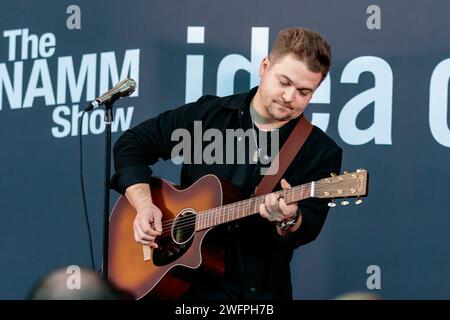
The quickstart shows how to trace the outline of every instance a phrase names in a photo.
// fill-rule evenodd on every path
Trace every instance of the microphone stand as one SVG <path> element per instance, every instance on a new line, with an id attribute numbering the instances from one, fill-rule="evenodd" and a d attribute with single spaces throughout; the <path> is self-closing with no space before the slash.
<path id="1" fill-rule="evenodd" d="M 104 187 L 104 202 L 103 245 L 103 258 L 102 271 L 103 277 L 107 282 L 108 278 L 109 233 L 109 215 L 110 193 L 110 182 L 111 160 L 111 128 L 113 119 L 113 115 L 112 111 L 114 102 L 123 96 L 127 96 L 134 92 L 136 85 L 136 81 L 130 78 L 121 81 L 113 88 L 86 106 L 85 111 L 89 111 L 101 105 L 105 105 L 105 153 L 105 164 Z"/>
<path id="2" fill-rule="evenodd" d="M 108 280 L 108 266 L 109 232 L 109 215 L 110 193 L 110 178 L 111 156 L 111 127 L 113 119 L 113 115 L 112 111 L 114 100 L 115 99 L 111 99 L 111 102 L 105 103 L 105 134 L 105 166 L 104 189 L 104 221 L 103 244 L 103 261 L 102 272 L 103 276 L 106 281 Z"/>

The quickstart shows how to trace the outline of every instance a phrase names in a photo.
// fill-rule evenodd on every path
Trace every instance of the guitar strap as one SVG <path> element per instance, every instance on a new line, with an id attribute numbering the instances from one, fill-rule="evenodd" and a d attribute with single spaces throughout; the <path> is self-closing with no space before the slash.
<path id="1" fill-rule="evenodd" d="M 254 189 L 253 196 L 258 196 L 270 193 L 281 179 L 286 170 L 305 142 L 313 129 L 313 126 L 306 117 L 302 115 L 278 154 L 271 164 L 268 170 L 258 186 Z"/>

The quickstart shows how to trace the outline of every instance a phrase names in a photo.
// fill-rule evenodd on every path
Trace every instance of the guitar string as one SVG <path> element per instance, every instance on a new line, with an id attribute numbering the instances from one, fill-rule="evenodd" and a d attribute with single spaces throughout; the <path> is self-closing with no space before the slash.
<path id="1" fill-rule="evenodd" d="M 235 219 L 229 220 L 230 212 L 234 212 L 230 214 L 235 216 L 241 218 L 252 214 L 243 215 L 235 212 L 247 211 L 252 208 L 255 208 L 256 204 L 259 202 L 263 203 L 263 199 L 258 199 L 259 197 L 253 199 L 247 203 L 234 203 L 234 204 L 202 211 L 198 214 L 187 218 L 181 223 L 176 225 L 176 230 L 184 230 L 188 228 L 200 221 L 198 224 L 207 226 L 207 222 L 215 221 L 214 225 L 216 225 L 228 222 L 235 220 Z M 165 223 L 163 228 L 163 232 L 172 228 L 173 223 Z M 253 214 L 260 211 L 252 212 Z M 208 214 L 208 217 L 204 216 Z M 201 221 L 197 219 L 202 219 Z"/>
<path id="2" fill-rule="evenodd" d="M 207 218 L 202 217 L 205 220 L 210 220 L 215 219 L 214 221 L 229 217 L 229 211 L 240 210 L 244 209 L 244 211 L 255 205 L 255 201 L 251 201 L 247 204 L 245 204 L 240 208 L 239 202 L 225 206 L 221 207 L 214 208 L 199 212 L 198 214 L 188 218 L 180 224 L 177 225 L 177 230 L 183 230 L 187 229 L 196 224 L 197 216 L 201 217 L 201 215 L 207 213 L 211 216 Z M 165 221 L 163 229 L 163 233 L 171 230 L 172 223 L 166 223 L 169 221 L 173 221 L 176 219 L 173 219 Z M 281 190 L 273 193 L 293 192 L 291 190 Z M 331 183 L 327 183 L 327 186 L 334 184 L 341 183 L 341 181 Z M 216 225 L 232 221 L 230 220 L 219 223 L 216 223 Z M 316 191 L 320 192 L 321 187 L 320 184 Z M 256 197 L 251 200 L 255 200 L 261 197 L 266 197 L 265 196 Z M 311 185 L 306 185 L 304 192 Z M 222 208 L 229 206 L 227 210 L 225 210 Z M 299 192 L 302 190 L 298 189 L 294 192 Z M 199 230 L 205 229 L 204 227 Z M 243 201 L 248 201 L 247 199 Z M 310 190 L 307 191 L 310 193 Z M 238 218 L 245 217 L 243 216 Z"/>
<path id="3" fill-rule="evenodd" d="M 241 209 L 247 210 L 254 206 L 255 206 L 255 202 L 259 202 L 263 203 L 263 201 L 266 195 L 265 195 L 237 202 L 223 206 L 202 211 L 197 214 L 185 219 L 180 225 L 185 225 L 191 221 L 196 220 L 197 217 L 201 218 L 204 220 L 219 220 L 225 217 L 228 217 L 230 211 L 243 210 Z M 290 190 L 281 190 L 274 193 L 274 194 L 283 193 L 287 194 L 283 197 L 291 196 L 291 200 L 294 193 Z M 163 222 L 163 228 L 172 225 L 175 219 L 170 219 Z M 303 191 L 299 189 L 294 191 L 296 193 L 305 192 L 308 187 L 304 187 Z M 208 214 L 208 217 L 203 216 Z M 289 201 L 290 204 L 293 201 Z M 307 191 L 310 193 L 310 190 Z M 291 193 L 291 195 L 288 194 Z"/>
<path id="4" fill-rule="evenodd" d="M 207 228 L 210 221 L 214 221 L 214 224 L 212 226 L 220 224 L 225 223 L 254 214 L 260 210 L 254 211 L 256 207 L 257 202 L 253 201 L 242 205 L 234 205 L 224 209 L 219 210 L 215 209 L 209 212 L 210 217 L 204 217 L 201 215 L 195 215 L 186 219 L 186 220 L 181 223 L 176 225 L 176 230 L 184 230 L 191 227 L 195 224 L 197 224 L 203 229 Z M 169 231 L 172 227 L 172 224 L 166 225 L 162 232 Z M 250 208 L 254 210 L 250 213 L 243 215 L 238 212 L 248 212 Z M 230 211 L 234 211 L 231 216 L 235 215 L 237 219 L 230 219 Z M 202 220 L 203 221 L 198 220 L 197 217 Z M 285 198 L 289 197 L 288 194 Z M 288 202 L 291 203 L 290 199 Z M 291 193 L 291 197 L 293 196 Z M 196 222 L 201 221 L 198 223 Z"/>
<path id="5" fill-rule="evenodd" d="M 249 199 L 238 202 L 224 206 L 210 209 L 202 211 L 197 214 L 195 214 L 191 217 L 187 218 L 181 223 L 177 225 L 177 230 L 187 229 L 196 224 L 197 218 L 202 218 L 205 225 L 207 220 L 212 220 L 217 221 L 229 217 L 229 212 L 231 211 L 240 210 L 244 209 L 244 211 L 249 209 L 253 206 L 255 206 L 255 202 L 262 200 L 261 198 L 266 196 L 265 195 L 253 198 L 252 197 L 251 202 Z M 171 219 L 163 222 L 163 233 L 171 230 L 173 223 L 171 223 L 177 219 Z M 293 192 L 291 190 L 293 189 L 285 190 L 280 190 L 273 193 L 276 194 L 283 193 L 289 194 L 289 192 L 293 193 L 297 193 L 302 192 L 301 187 Z M 306 184 L 303 192 L 310 193 L 311 184 Z M 329 186 L 335 184 L 342 183 L 342 181 L 337 181 L 332 183 L 327 183 L 326 186 Z M 318 185 L 316 189 L 317 192 L 324 192 L 320 191 L 322 186 Z M 222 222 L 217 224 L 229 222 L 236 219 L 231 220 Z M 204 217 L 203 214 L 207 214 L 211 216 L 208 217 Z M 243 204 L 241 209 L 241 203 L 246 202 L 244 201 L 250 201 Z M 245 217 L 243 216 L 238 218 Z"/>
<path id="6" fill-rule="evenodd" d="M 215 218 L 221 218 L 230 215 L 226 212 L 234 210 L 240 205 L 239 203 L 250 200 L 245 200 L 220 207 L 205 210 L 200 212 L 196 215 L 194 215 L 190 218 L 186 218 L 185 221 L 196 220 L 196 217 L 201 217 L 209 220 Z M 296 194 L 301 192 L 305 193 L 310 193 L 310 189 L 311 185 L 309 183 L 304 185 L 303 192 L 299 186 L 293 187 L 298 189 L 294 190 Z M 254 201 L 260 198 L 265 197 L 265 195 L 253 198 L 252 197 L 248 205 L 244 205 L 246 209 L 251 206 L 255 205 Z M 172 222 L 177 219 L 171 219 L 164 221 L 163 226 L 172 225 Z M 273 194 L 277 194 L 285 192 L 286 194 L 291 193 L 292 188 L 287 190 L 279 190 Z M 322 186 L 319 184 L 316 190 L 318 193 Z M 339 182 L 327 183 L 327 186 L 332 184 L 341 183 Z M 202 214 L 209 214 L 210 216 L 206 218 Z M 223 209 L 228 206 L 228 209 Z M 219 212 L 222 211 L 222 214 Z"/>
<path id="7" fill-rule="evenodd" d="M 196 222 L 197 215 L 193 215 L 195 216 L 191 217 L 182 223 L 177 225 L 177 226 L 176 230 L 180 230 L 185 231 L 183 230 L 190 229 L 194 224 L 195 226 Z M 205 211 L 210 211 L 209 214 L 212 214 L 214 211 L 220 211 L 218 212 L 213 213 L 217 215 L 215 221 L 217 221 L 217 218 L 221 219 L 229 216 L 229 212 L 228 213 L 226 212 L 232 210 L 234 206 L 230 206 L 229 210 L 221 210 L 223 211 L 217 210 L 221 208 L 216 208 L 207 210 Z M 254 204 L 248 203 L 250 204 L 246 204 L 241 208 L 247 211 L 251 206 L 256 204 L 252 203 Z M 169 226 L 166 225 L 166 228 L 163 228 L 163 233 L 172 231 L 171 230 L 171 225 Z M 230 220 L 222 222 L 218 223 L 214 223 L 216 225 L 232 221 L 233 220 Z M 203 227 L 198 230 L 202 230 L 208 228 L 208 225 L 207 227 Z M 241 210 L 240 206 L 235 206 L 239 210 Z M 213 227 L 215 225 L 213 225 L 209 227 Z M 244 217 L 243 215 L 242 217 L 238 217 L 240 218 Z M 282 190 L 280 191 L 284 191 L 286 190 Z M 249 214 L 245 215 L 248 216 Z"/>

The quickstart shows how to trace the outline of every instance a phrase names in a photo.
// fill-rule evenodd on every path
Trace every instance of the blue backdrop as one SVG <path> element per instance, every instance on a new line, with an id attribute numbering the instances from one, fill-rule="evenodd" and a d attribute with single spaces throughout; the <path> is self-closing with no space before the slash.
<path id="1" fill-rule="evenodd" d="M 258 82 L 257 67 L 280 29 L 291 26 L 301 26 L 316 30 L 327 37 L 333 48 L 333 66 L 329 76 L 316 93 L 306 113 L 309 118 L 334 138 L 344 150 L 343 170 L 366 168 L 370 174 L 369 196 L 361 206 L 338 207 L 332 210 L 319 238 L 296 251 L 292 262 L 294 299 L 329 299 L 350 291 L 370 291 L 388 299 L 448 299 L 450 284 L 448 239 L 450 232 L 449 159 L 450 135 L 448 105 L 448 83 L 450 76 L 450 31 L 448 19 L 449 1 L 328 1 L 322 0 L 238 1 L 214 2 L 203 0 L 177 1 L 96 1 L 48 1 L 3 0 L 0 15 L 0 134 L 2 149 L 0 160 L 0 269 L 0 299 L 23 299 L 37 279 L 55 268 L 67 265 L 89 266 L 87 229 L 84 223 L 79 178 L 78 121 L 80 108 L 123 78 L 132 76 L 138 83 L 138 92 L 116 103 L 113 142 L 127 128 L 161 112 L 192 100 L 202 94 L 226 94 L 245 91 Z M 102 110 L 89 114 L 83 128 L 87 200 L 93 231 L 96 265 L 100 266 L 102 253 L 103 145 Z M 157 174 L 177 183 L 179 167 L 169 161 L 155 166 Z M 376 288 L 369 286 L 375 275 L 379 281 Z M 111 203 L 119 196 L 113 192 Z"/>

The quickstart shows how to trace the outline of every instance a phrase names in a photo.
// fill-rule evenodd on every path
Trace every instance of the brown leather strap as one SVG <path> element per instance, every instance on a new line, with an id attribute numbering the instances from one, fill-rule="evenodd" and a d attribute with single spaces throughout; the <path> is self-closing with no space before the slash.
<path id="1" fill-rule="evenodd" d="M 270 193 L 281 179 L 288 167 L 307 139 L 313 128 L 313 125 L 302 115 L 294 129 L 292 131 L 287 140 L 276 157 L 272 162 L 270 167 L 260 183 L 255 189 L 254 196 L 258 196 Z M 276 165 L 278 162 L 278 171 Z"/>

